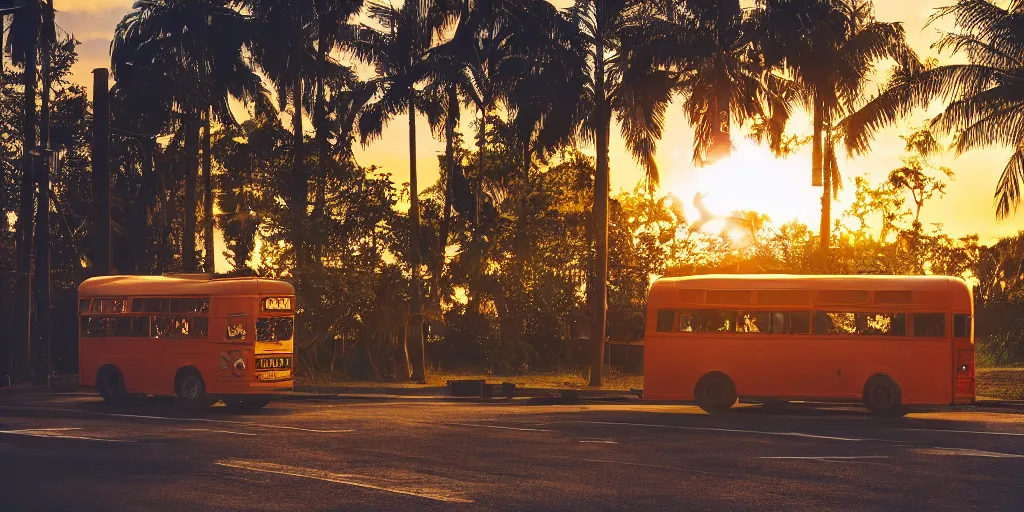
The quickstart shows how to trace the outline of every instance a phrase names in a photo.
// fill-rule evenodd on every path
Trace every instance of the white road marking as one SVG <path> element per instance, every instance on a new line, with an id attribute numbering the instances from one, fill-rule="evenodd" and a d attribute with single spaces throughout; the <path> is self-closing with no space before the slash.
<path id="1" fill-rule="evenodd" d="M 545 432 L 552 432 L 552 430 L 546 429 L 523 428 L 517 427 L 512 427 L 493 425 L 472 424 L 460 423 L 444 423 L 445 425 L 486 428 L 497 429 L 520 431 Z"/>
<path id="2" fill-rule="evenodd" d="M 888 459 L 888 456 L 878 455 L 870 455 L 868 456 L 771 456 L 757 457 L 761 459 L 779 459 L 802 460 L 847 460 L 870 459 Z"/>
<path id="3" fill-rule="evenodd" d="M 635 463 L 620 461 L 596 459 L 579 459 L 588 462 L 612 464 L 663 469 L 668 469 L 718 476 L 723 476 L 717 473 L 687 468 L 639 463 Z"/>
<path id="4" fill-rule="evenodd" d="M 932 455 L 945 455 L 968 456 L 978 457 L 1001 458 L 1024 458 L 1024 455 L 1017 454 L 993 452 L 970 449 L 933 447 L 935 448 L 918 450 L 921 453 Z"/>
<path id="5" fill-rule="evenodd" d="M 143 415 L 139 415 L 120 413 L 105 413 L 72 409 L 37 407 L 7 406 L 0 405 L 1 409 L 28 410 L 40 410 L 60 412 L 68 412 L 98 416 L 120 417 L 129 418 L 160 420 L 202 422 L 228 424 L 257 428 L 280 429 L 294 430 L 317 433 L 350 433 L 355 431 L 351 429 L 334 429 L 330 430 L 312 429 L 280 425 L 262 424 L 225 420 L 220 420 L 204 418 L 178 418 Z"/>
<path id="6" fill-rule="evenodd" d="M 911 428 L 903 428 L 898 430 L 906 431 L 929 432 L 956 433 L 970 434 L 989 435 L 1014 436 L 1019 436 L 1024 437 L 1024 433 L 997 432 L 987 431 L 952 430 L 944 429 L 933 429 Z"/>
<path id="7" fill-rule="evenodd" d="M 61 433 L 63 432 L 82 429 L 78 428 L 48 428 L 46 429 L 32 429 L 10 430 L 0 430 L 0 434 L 7 434 L 34 437 L 68 439 L 128 443 L 134 443 L 134 441 L 114 439 L 100 438 L 67 434 Z"/>
<path id="8" fill-rule="evenodd" d="M 704 431 L 753 434 L 793 437 L 801 437 L 817 439 L 854 442 L 867 440 L 866 439 L 819 435 L 795 432 L 760 431 L 756 430 L 718 428 L 708 427 L 696 427 L 650 424 L 627 423 L 623 422 L 581 421 L 571 421 L 570 423 L 592 424 L 618 426 L 629 426 L 672 429 L 698 431 Z"/>
<path id="9" fill-rule="evenodd" d="M 457 493 L 439 489 L 420 488 L 414 489 L 405 489 L 380 485 L 357 481 L 355 479 L 370 480 L 370 477 L 351 474 L 340 474 L 321 470 L 256 461 L 238 459 L 215 460 L 214 464 L 221 466 L 263 473 L 269 473 L 317 480 L 417 497 L 443 502 L 456 503 L 473 503 L 473 500 L 461 497 Z"/>
<path id="10" fill-rule="evenodd" d="M 618 442 L 611 440 L 580 440 L 579 443 L 587 443 L 608 444 L 618 444 Z"/>
<path id="11" fill-rule="evenodd" d="M 213 429 L 205 429 L 200 428 L 196 429 L 185 429 L 189 431 L 206 432 L 224 433 L 229 434 L 248 436 L 256 436 L 259 434 L 233 431 Z"/>

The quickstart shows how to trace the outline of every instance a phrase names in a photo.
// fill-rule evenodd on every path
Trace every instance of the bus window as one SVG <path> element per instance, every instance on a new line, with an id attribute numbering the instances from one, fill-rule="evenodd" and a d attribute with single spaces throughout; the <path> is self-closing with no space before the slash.
<path id="1" fill-rule="evenodd" d="M 170 299 L 169 304 L 169 312 L 192 313 L 204 313 L 209 312 L 210 300 L 209 298 L 182 298 L 178 299 Z"/>
<path id="2" fill-rule="evenodd" d="M 656 332 L 672 332 L 675 318 L 675 312 L 672 310 L 658 310 L 657 315 L 657 321 Z"/>
<path id="3" fill-rule="evenodd" d="M 90 303 L 90 299 L 80 299 L 79 302 L 79 313 L 81 314 L 88 313 L 89 311 Z"/>
<path id="4" fill-rule="evenodd" d="M 149 298 L 137 298 L 132 300 L 132 312 L 169 312 L 169 299 Z"/>
<path id="5" fill-rule="evenodd" d="M 771 333 L 776 334 L 807 334 L 811 333 L 810 311 L 793 311 L 791 312 L 777 312 L 771 313 Z"/>
<path id="6" fill-rule="evenodd" d="M 113 335 L 114 327 L 115 317 L 92 317 L 81 317 L 81 336 L 87 338 L 105 337 Z"/>
<path id="7" fill-rule="evenodd" d="M 905 315 L 901 313 L 850 313 L 816 312 L 814 333 L 820 335 L 858 335 L 881 336 L 902 336 L 906 335 L 905 322 Z"/>
<path id="8" fill-rule="evenodd" d="M 677 330 L 680 332 L 694 332 L 693 316 L 693 312 L 689 311 L 680 311 L 678 315 L 678 323 Z"/>
<path id="9" fill-rule="evenodd" d="M 858 334 L 877 336 L 904 336 L 906 333 L 906 328 L 905 315 L 901 313 L 870 313 L 866 314 L 858 314 L 857 317 L 864 317 L 863 328 L 858 320 Z"/>
<path id="10" fill-rule="evenodd" d="M 972 330 L 971 319 L 971 315 L 965 314 L 954 314 L 954 338 L 963 339 L 970 339 Z"/>
<path id="11" fill-rule="evenodd" d="M 293 329 L 293 318 L 259 318 L 256 323 L 257 341 L 286 341 L 292 339 Z"/>
<path id="12" fill-rule="evenodd" d="M 736 311 L 720 310 L 697 310 L 694 315 L 693 322 L 694 326 L 693 331 L 698 332 L 733 332 L 735 323 Z"/>
<path id="13" fill-rule="evenodd" d="M 913 323 L 913 329 L 914 337 L 945 337 L 945 314 L 939 313 L 916 313 L 912 315 Z"/>
<path id="14" fill-rule="evenodd" d="M 108 298 L 104 299 L 97 299 L 92 302 L 92 312 L 97 313 L 121 313 L 125 312 L 126 308 L 127 299 L 119 298 Z"/>
<path id="15" fill-rule="evenodd" d="M 152 333 L 153 337 L 161 339 L 202 339 L 207 338 L 208 332 L 208 319 L 199 317 L 163 316 L 153 317 L 152 328 Z"/>
<path id="16" fill-rule="evenodd" d="M 818 335 L 853 335 L 857 333 L 857 328 L 856 315 L 853 313 L 840 313 L 816 312 L 815 319 L 814 333 Z"/>
<path id="17" fill-rule="evenodd" d="M 113 332 L 111 335 L 115 337 L 142 337 L 149 338 L 150 317 L 134 316 L 123 316 L 117 317 L 113 327 Z"/>
<path id="18" fill-rule="evenodd" d="M 767 312 L 739 312 L 736 325 L 738 333 L 768 333 L 770 329 L 771 313 Z"/>

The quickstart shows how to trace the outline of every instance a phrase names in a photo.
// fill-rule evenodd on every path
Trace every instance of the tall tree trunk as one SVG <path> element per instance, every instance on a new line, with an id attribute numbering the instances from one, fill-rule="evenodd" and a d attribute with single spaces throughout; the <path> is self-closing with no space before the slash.
<path id="1" fill-rule="evenodd" d="M 294 113 L 292 118 L 293 128 L 293 138 L 292 199 L 292 241 L 295 252 L 295 264 L 296 274 L 300 283 L 303 279 L 302 274 L 308 260 L 308 251 L 305 234 L 307 217 L 306 213 L 308 202 L 308 177 L 304 165 L 302 109 L 302 78 L 298 76 L 292 81 L 292 89 Z M 301 48 L 298 52 L 297 59 L 301 54 Z"/>
<path id="2" fill-rule="evenodd" d="M 36 169 L 38 176 L 37 209 L 36 214 L 36 239 L 35 282 L 36 314 L 35 337 L 31 345 L 32 369 L 32 379 L 35 384 L 47 384 L 51 366 L 50 341 L 51 320 L 50 309 L 50 243 L 49 204 L 50 176 L 48 159 L 50 114 L 49 110 L 51 41 L 49 35 L 53 33 L 53 19 L 52 0 L 43 5 L 43 29 L 40 37 L 42 61 L 41 65 L 42 79 L 40 139 L 41 154 L 36 157 Z"/>
<path id="3" fill-rule="evenodd" d="M 443 216 L 439 231 L 439 246 L 431 290 L 434 305 L 440 307 L 440 278 L 444 271 L 446 256 L 446 249 L 451 229 L 451 225 L 453 198 L 453 184 L 455 173 L 455 157 L 454 153 L 455 133 L 457 121 L 456 116 L 451 112 L 457 112 L 459 107 L 458 102 L 457 90 L 452 85 L 448 89 L 448 101 L 445 131 L 446 146 L 445 155 L 446 178 Z"/>
<path id="4" fill-rule="evenodd" d="M 820 226 L 820 248 L 822 256 L 822 262 L 827 263 L 826 259 L 830 244 L 831 226 L 831 203 L 834 185 L 832 180 L 834 171 L 833 165 L 835 161 L 834 154 L 834 149 L 830 140 L 825 142 L 826 146 L 823 174 L 823 192 L 821 200 L 822 208 Z"/>
<path id="5" fill-rule="evenodd" d="M 410 232 L 409 260 L 410 260 L 412 293 L 410 308 L 411 320 L 407 323 L 406 350 L 412 366 L 411 380 L 422 383 L 425 379 L 425 346 L 422 334 L 422 297 L 420 271 L 420 226 L 416 156 L 416 110 L 413 98 L 414 91 L 410 90 L 408 107 L 409 119 L 410 184 L 410 208 L 409 212 Z"/>
<path id="6" fill-rule="evenodd" d="M 151 247 L 150 240 L 149 215 L 155 200 L 154 156 L 156 142 L 154 138 L 140 138 L 139 143 L 141 162 L 141 184 L 139 197 L 135 202 L 135 207 L 130 229 L 131 233 L 130 239 L 136 242 L 128 245 L 132 253 L 130 271 L 135 274 L 148 274 L 150 269 L 146 263 L 146 252 Z"/>
<path id="7" fill-rule="evenodd" d="M 208 273 L 215 273 L 214 215 L 213 185 L 211 171 L 212 160 L 211 149 L 211 117 L 212 109 L 206 106 L 203 118 L 202 153 L 202 176 L 204 192 L 203 202 L 204 220 L 204 271 Z"/>
<path id="8" fill-rule="evenodd" d="M 603 366 L 606 331 L 606 313 L 608 242 L 609 156 L 610 111 L 605 90 L 604 49 L 605 11 L 603 2 L 595 2 L 597 34 L 595 52 L 595 123 L 597 155 L 595 181 L 593 213 L 595 250 L 594 276 L 590 293 L 590 305 L 592 312 L 591 341 L 594 347 L 589 382 L 590 386 L 601 386 L 603 382 Z"/>
<path id="9" fill-rule="evenodd" d="M 813 131 L 812 154 L 812 186 L 823 186 L 822 205 L 822 215 L 819 234 L 820 247 L 822 260 L 826 257 L 829 243 L 828 214 L 827 209 L 831 192 L 830 187 L 830 180 L 823 171 L 823 146 L 824 118 L 824 105 L 820 94 L 815 93 L 813 108 Z"/>
<path id="10" fill-rule="evenodd" d="M 111 274 L 110 195 L 109 152 L 109 74 L 107 68 L 94 69 L 93 98 L 93 136 L 91 152 L 92 166 L 92 190 L 93 216 L 90 228 L 90 237 L 92 244 L 92 274 L 98 276 Z"/>
<path id="11" fill-rule="evenodd" d="M 185 176 L 184 223 L 181 241 L 182 267 L 184 272 L 193 272 L 197 271 L 196 252 L 196 209 L 198 205 L 197 198 L 198 154 L 199 147 L 200 129 L 199 112 L 195 109 L 187 115 L 185 130 L 185 146 L 184 150 Z"/>
<path id="12" fill-rule="evenodd" d="M 473 188 L 475 197 L 474 222 L 474 226 L 473 233 L 474 237 L 478 235 L 480 228 L 480 223 L 481 203 L 484 195 L 482 188 L 486 166 L 486 154 L 487 150 L 486 146 L 487 136 L 487 110 L 484 106 L 481 110 L 481 115 L 478 138 L 478 171 L 475 185 Z"/>
<path id="13" fill-rule="evenodd" d="M 317 156 L 317 173 L 315 183 L 315 199 L 313 213 L 314 222 L 323 218 L 325 206 L 325 196 L 328 153 L 327 148 L 327 140 L 325 82 L 326 57 L 328 49 L 327 31 L 321 24 L 317 26 L 319 31 L 317 71 L 317 85 L 314 112 L 315 133 Z M 321 258 L 323 249 L 322 237 L 313 237 L 316 241 L 311 240 L 311 258 Z"/>
<path id="14" fill-rule="evenodd" d="M 31 315 L 32 293 L 31 276 L 33 236 L 32 232 L 34 203 L 33 190 L 35 180 L 33 174 L 33 159 L 31 152 L 37 146 L 36 129 L 36 83 L 37 79 L 35 41 L 34 36 L 30 46 L 26 53 L 24 80 L 24 114 L 22 128 L 23 141 L 22 164 L 22 180 L 20 186 L 20 202 L 16 229 L 17 247 L 17 271 L 15 327 L 15 341 L 17 345 L 16 374 L 23 379 L 31 376 L 32 363 L 30 354 L 31 336 Z M 34 25 L 38 27 L 38 18 L 34 17 Z"/>

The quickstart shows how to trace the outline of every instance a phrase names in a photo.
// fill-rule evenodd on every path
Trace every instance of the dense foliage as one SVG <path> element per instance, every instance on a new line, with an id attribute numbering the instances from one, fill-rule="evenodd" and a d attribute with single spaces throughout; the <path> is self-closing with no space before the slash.
<path id="1" fill-rule="evenodd" d="M 223 237 L 228 268 L 215 268 L 221 275 L 257 275 L 291 280 L 298 288 L 300 308 L 296 345 L 303 370 L 338 372 L 356 378 L 403 379 L 415 374 L 419 336 L 423 335 L 428 366 L 448 370 L 484 370 L 502 373 L 585 366 L 590 360 L 595 282 L 601 279 L 602 215 L 607 217 L 607 336 L 616 340 L 642 340 L 647 289 L 653 277 L 716 272 L 939 274 L 966 277 L 974 282 L 981 361 L 992 365 L 1024 361 L 1023 234 L 985 247 L 976 236 L 954 238 L 919 219 L 954 180 L 953 171 L 933 165 L 944 143 L 936 138 L 960 122 L 952 113 L 903 137 L 908 154 L 882 183 L 854 177 L 855 201 L 843 212 L 828 212 L 829 187 L 823 195 L 825 236 L 798 221 L 779 224 L 757 212 L 739 211 L 726 218 L 686 218 L 680 198 L 659 192 L 653 156 L 671 100 L 679 99 L 698 136 L 693 143 L 695 164 L 724 156 L 740 130 L 786 154 L 802 143 L 815 144 L 814 171 L 839 180 L 835 145 L 863 153 L 875 131 L 936 90 L 927 84 L 957 71 L 916 62 L 897 24 L 876 22 L 867 2 L 814 0 L 766 1 L 742 11 L 736 2 L 579 2 L 563 12 L 536 0 L 408 0 L 399 7 L 369 2 L 314 0 L 150 0 L 138 3 L 119 26 L 113 47 L 110 150 L 113 272 L 143 274 L 211 269 L 216 261 L 214 237 Z M 26 112 L 25 95 L 50 87 L 48 130 L 56 164 L 49 175 L 52 369 L 72 373 L 77 367 L 76 287 L 96 271 L 90 214 L 94 206 L 89 149 L 93 108 L 82 87 L 67 81 L 78 43 L 67 34 L 23 27 L 33 13 L 7 16 L 11 40 L 0 75 L 0 333 L 17 333 L 25 243 L 21 223 L 37 177 L 24 174 L 25 124 L 43 130 L 39 115 Z M 414 143 L 416 112 L 446 144 L 438 182 L 419 187 L 411 149 L 411 185 L 353 157 L 354 142 L 373 143 L 388 122 L 407 122 Z M 635 190 L 613 193 L 604 212 L 594 188 L 608 182 L 607 138 L 621 135 L 647 174 Z M 885 57 L 896 59 L 891 88 L 872 101 L 863 96 L 866 78 Z M 787 134 L 790 112 L 797 107 L 819 112 L 812 142 Z M 27 55 L 44 36 L 52 38 L 48 75 L 26 76 Z M 22 349 L 14 335 L 0 343 L 0 375 L 25 376 L 14 362 Z M 1016 201 L 1016 170 L 1000 182 L 1000 215 Z M 373 76 L 362 76 L 335 58 L 341 53 L 373 65 Z M 842 68 L 815 71 L 820 55 L 847 55 Z M 981 36 L 1001 42 L 1021 36 L 996 24 Z M 953 8 L 967 36 L 985 27 Z M 1015 4 L 981 14 L 1015 18 L 1024 12 Z M 466 113 L 473 119 L 471 140 L 457 129 Z M 764 30 L 766 19 L 787 30 Z M 786 40 L 789 32 L 806 34 L 803 40 Z M 985 93 L 976 83 L 965 95 Z M 958 134 L 958 150 L 971 146 Z"/>

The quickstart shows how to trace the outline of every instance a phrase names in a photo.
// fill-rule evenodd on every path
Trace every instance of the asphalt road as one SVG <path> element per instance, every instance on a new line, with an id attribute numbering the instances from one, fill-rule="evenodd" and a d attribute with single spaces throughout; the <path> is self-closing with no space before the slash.
<path id="1" fill-rule="evenodd" d="M 109 407 L 88 394 L 52 394 L 0 391 L 0 511 L 144 511 L 513 510 L 987 510 L 1024 510 L 1024 411 L 963 411 L 919 413 L 898 419 L 878 419 L 857 408 L 797 407 L 771 414 L 759 407 L 745 407 L 714 418 L 691 406 L 650 405 L 639 402 L 574 406 L 540 406 L 416 399 L 360 401 L 330 400 L 275 403 L 259 413 L 235 416 L 214 408 L 202 417 L 181 417 L 166 403 L 152 400 L 126 407 Z"/>

